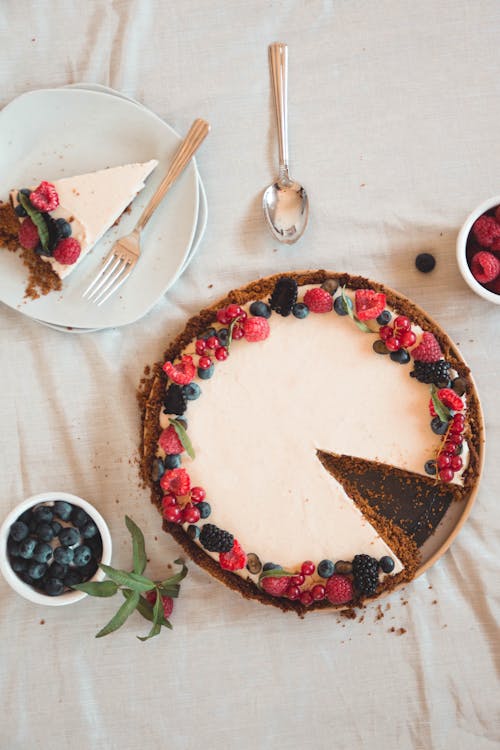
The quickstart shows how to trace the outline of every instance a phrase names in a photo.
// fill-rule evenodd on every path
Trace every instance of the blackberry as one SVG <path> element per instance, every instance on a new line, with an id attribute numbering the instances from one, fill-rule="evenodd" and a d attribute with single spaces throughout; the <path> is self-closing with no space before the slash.
<path id="1" fill-rule="evenodd" d="M 269 301 L 271 309 L 284 317 L 290 315 L 293 306 L 297 300 L 297 283 L 294 279 L 287 277 L 282 277 L 277 281 Z"/>
<path id="2" fill-rule="evenodd" d="M 234 543 L 234 539 L 233 535 L 226 531 L 219 528 L 212 524 L 205 524 L 202 529 L 200 534 L 199 541 L 208 551 L 217 552 L 229 552 L 232 548 Z"/>
<path id="3" fill-rule="evenodd" d="M 430 362 L 414 361 L 414 368 L 410 375 L 422 383 L 440 385 L 438 384 L 448 383 L 449 379 L 449 374 L 450 364 L 445 360 L 439 360 L 436 362 Z"/>
<path id="4" fill-rule="evenodd" d="M 175 384 L 171 384 L 167 389 L 163 405 L 166 414 L 181 415 L 186 411 L 186 397 L 184 394 L 182 386 Z"/>
<path id="5" fill-rule="evenodd" d="M 374 594 L 377 588 L 378 582 L 378 572 L 379 564 L 376 559 L 364 554 L 360 554 L 355 556 L 352 563 L 352 567 L 355 587 L 360 593 L 368 595 Z"/>

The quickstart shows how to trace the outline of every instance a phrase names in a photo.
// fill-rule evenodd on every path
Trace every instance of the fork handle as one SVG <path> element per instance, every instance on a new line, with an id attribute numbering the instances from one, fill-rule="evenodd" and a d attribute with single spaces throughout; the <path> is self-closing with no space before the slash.
<path id="1" fill-rule="evenodd" d="M 187 135 L 180 145 L 175 155 L 168 171 L 157 190 L 144 210 L 136 225 L 135 229 L 141 231 L 145 226 L 169 189 L 181 174 L 190 161 L 192 157 L 208 134 L 210 130 L 210 124 L 202 119 L 196 119 L 193 123 Z"/>

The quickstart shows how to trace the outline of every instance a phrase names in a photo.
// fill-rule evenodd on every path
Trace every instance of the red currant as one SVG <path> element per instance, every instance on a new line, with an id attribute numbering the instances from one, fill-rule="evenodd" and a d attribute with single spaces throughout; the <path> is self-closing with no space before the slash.
<path id="1" fill-rule="evenodd" d="M 243 309 L 242 311 L 238 317 L 238 320 L 243 323 L 247 318 L 247 314 Z"/>
<path id="2" fill-rule="evenodd" d="M 303 576 L 308 576 L 313 574 L 315 570 L 315 566 L 313 562 L 311 561 L 306 561 L 302 563 L 301 568 L 301 572 Z"/>
<path id="3" fill-rule="evenodd" d="M 444 469 L 450 466 L 451 464 L 451 456 L 448 454 L 443 453 L 438 456 L 437 460 L 437 464 L 439 468 L 440 469 Z"/>
<path id="4" fill-rule="evenodd" d="M 445 468 L 440 470 L 439 474 L 440 478 L 442 481 L 447 483 L 452 481 L 454 474 L 453 470 L 450 468 Z"/>
<path id="5" fill-rule="evenodd" d="M 402 334 L 401 339 L 401 344 L 403 348 L 407 348 L 413 346 L 416 341 L 416 336 L 414 332 L 409 329 Z"/>
<path id="6" fill-rule="evenodd" d="M 389 338 L 393 336 L 393 330 L 391 326 L 382 326 L 379 330 L 379 335 L 381 339 L 381 340 L 385 341 Z"/>
<path id="7" fill-rule="evenodd" d="M 190 498 L 193 503 L 198 503 L 204 501 L 206 494 L 205 490 L 201 486 L 196 486 L 191 488 Z"/>
<path id="8" fill-rule="evenodd" d="M 200 518 L 200 512 L 198 508 L 191 505 L 187 505 L 182 512 L 182 521 L 188 523 L 192 524 L 196 523 Z"/>
<path id="9" fill-rule="evenodd" d="M 460 436 L 463 431 L 463 424 L 458 422 L 457 422 L 453 421 L 450 428 L 450 433 L 455 435 Z"/>
<path id="10" fill-rule="evenodd" d="M 227 315 L 227 312 L 225 308 L 221 308 L 223 309 L 218 310 L 216 314 L 216 315 L 218 322 L 224 325 L 229 324 L 230 320 Z"/>
<path id="11" fill-rule="evenodd" d="M 177 505 L 171 505 L 166 507 L 164 511 L 164 516 L 167 521 L 174 523 L 180 523 L 182 516 L 182 512 L 181 508 Z"/>
<path id="12" fill-rule="evenodd" d="M 461 457 L 457 455 L 451 458 L 451 468 L 454 472 L 458 471 L 462 468 L 463 462 Z"/>
<path id="13" fill-rule="evenodd" d="M 215 357 L 218 361 L 222 361 L 226 360 L 229 355 L 229 353 L 226 347 L 218 347 L 215 351 Z"/>
<path id="14" fill-rule="evenodd" d="M 451 455 L 455 455 L 456 448 L 457 446 L 452 442 L 447 440 L 444 445 L 443 450 L 444 453 L 447 453 Z"/>
<path id="15" fill-rule="evenodd" d="M 314 600 L 320 600 L 324 599 L 326 594 L 326 590 L 324 586 L 320 584 L 316 584 L 318 585 L 313 586 L 312 591 L 311 589 L 312 596 Z"/>
<path id="16" fill-rule="evenodd" d="M 301 593 L 299 587 L 294 585 L 290 585 L 287 590 L 287 597 L 292 600 L 295 600 L 299 598 Z"/>
<path id="17" fill-rule="evenodd" d="M 206 341 L 201 339 L 196 341 L 195 348 L 196 352 L 198 355 L 202 355 L 205 351 L 206 347 Z"/>
<path id="18" fill-rule="evenodd" d="M 385 340 L 385 344 L 388 350 L 391 351 L 398 351 L 401 347 L 401 343 L 399 338 L 395 336 L 392 336 Z"/>
<path id="19" fill-rule="evenodd" d="M 290 578 L 290 584 L 292 585 L 299 586 L 299 587 L 303 585 L 305 580 L 305 579 L 304 575 L 300 574 L 296 575 L 295 575 Z"/>
<path id="20" fill-rule="evenodd" d="M 219 342 L 217 337 L 214 335 L 208 338 L 205 343 L 206 343 L 206 347 L 213 350 L 214 349 L 219 346 Z"/>
<path id="21" fill-rule="evenodd" d="M 404 316 L 397 316 L 394 321 L 394 328 L 402 332 L 410 330 L 411 323 L 408 317 Z"/>
<path id="22" fill-rule="evenodd" d="M 462 442 L 462 438 L 460 434 L 457 434 L 450 432 L 447 437 L 447 442 L 456 446 L 460 444 Z"/>
<path id="23" fill-rule="evenodd" d="M 243 327 L 239 325 L 235 325 L 233 329 L 232 336 L 233 340 L 239 340 L 243 338 L 244 336 L 244 331 Z"/>
<path id="24" fill-rule="evenodd" d="M 241 307 L 238 305 L 234 304 L 230 304 L 226 309 L 226 316 L 228 319 L 230 321 L 239 317 L 243 311 Z"/>
<path id="25" fill-rule="evenodd" d="M 310 606 L 313 602 L 313 597 L 310 591 L 302 591 L 300 595 L 300 602 L 305 606 Z"/>
<path id="26" fill-rule="evenodd" d="M 453 420 L 452 420 L 454 424 L 459 424 L 464 425 L 465 421 L 465 416 L 461 413 L 457 413 L 453 416 Z"/>
<path id="27" fill-rule="evenodd" d="M 212 365 L 212 361 L 210 357 L 206 356 L 202 356 L 199 360 L 199 367 L 202 369 L 208 369 Z"/>
<path id="28" fill-rule="evenodd" d="M 162 505 L 163 511 L 166 507 L 171 506 L 176 504 L 176 497 L 173 495 L 164 495 L 162 499 Z"/>

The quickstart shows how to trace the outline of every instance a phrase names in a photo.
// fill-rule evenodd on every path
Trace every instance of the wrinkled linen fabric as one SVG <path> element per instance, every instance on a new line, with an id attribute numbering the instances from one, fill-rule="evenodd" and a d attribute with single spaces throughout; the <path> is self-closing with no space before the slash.
<path id="1" fill-rule="evenodd" d="M 134 394 L 145 364 L 155 362 L 187 317 L 231 289 L 267 273 L 306 268 L 346 270 L 384 281 L 416 301 L 449 332 L 473 370 L 484 408 L 488 441 L 484 478 L 470 518 L 447 554 L 421 578 L 382 602 L 383 619 L 372 605 L 354 622 L 329 614 L 296 618 L 242 599 L 192 564 L 172 617 L 174 629 L 143 645 L 134 636 L 148 631 L 147 623 L 135 614 L 119 632 L 101 640 L 93 637 L 115 610 L 115 600 L 85 600 L 71 607 L 43 608 L 22 600 L 0 579 L 0 748 L 7 750 L 58 748 L 119 750 L 159 747 L 187 750 L 232 746 L 242 750 L 348 749 L 489 750 L 500 747 L 499 632 L 500 433 L 498 416 L 499 308 L 475 296 L 462 281 L 455 260 L 455 235 L 468 212 L 487 197 L 499 194 L 500 50 L 498 43 L 500 4 L 494 0 L 361 1 L 238 0 L 23 2 L 1 2 L 0 106 L 28 90 L 82 81 L 110 85 L 139 100 L 183 134 L 196 116 L 208 118 L 213 130 L 197 159 L 209 201 L 209 223 L 201 248 L 187 272 L 145 318 L 122 329 L 70 336 L 47 328 L 2 305 L 0 309 L 1 516 L 26 496 L 49 489 L 73 492 L 95 503 L 109 522 L 114 542 L 114 565 L 127 568 L 131 552 L 123 515 L 130 514 L 145 532 L 152 576 L 161 577 L 180 549 L 161 529 L 160 519 L 138 477 L 139 414 Z M 277 39 L 289 42 L 290 172 L 307 187 L 311 204 L 310 224 L 302 241 L 294 247 L 278 246 L 263 226 L 261 192 L 278 170 L 266 45 Z M 423 250 L 435 254 L 438 266 L 430 276 L 415 271 L 414 256 Z"/>

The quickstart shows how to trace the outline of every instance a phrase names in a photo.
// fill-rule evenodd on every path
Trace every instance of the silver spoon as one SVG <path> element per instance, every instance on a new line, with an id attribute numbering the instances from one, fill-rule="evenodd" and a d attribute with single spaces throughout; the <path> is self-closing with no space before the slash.
<path id="1" fill-rule="evenodd" d="M 307 194 L 304 188 L 290 177 L 288 169 L 288 137 L 287 114 L 288 54 L 287 45 L 283 43 L 275 43 L 269 46 L 269 58 L 278 132 L 279 154 L 279 176 L 265 191 L 263 197 L 263 209 L 270 231 L 276 239 L 287 244 L 292 244 L 299 240 L 305 230 L 308 220 L 309 206 Z"/>

